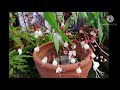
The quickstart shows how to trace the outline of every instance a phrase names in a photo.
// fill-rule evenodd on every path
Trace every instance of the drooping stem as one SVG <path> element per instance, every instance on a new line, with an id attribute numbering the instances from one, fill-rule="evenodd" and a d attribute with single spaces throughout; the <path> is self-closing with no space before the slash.
<path id="1" fill-rule="evenodd" d="M 101 51 L 104 53 L 108 56 L 110 55 L 108 54 L 104 51 L 103 51 L 96 41 L 93 39 Z"/>

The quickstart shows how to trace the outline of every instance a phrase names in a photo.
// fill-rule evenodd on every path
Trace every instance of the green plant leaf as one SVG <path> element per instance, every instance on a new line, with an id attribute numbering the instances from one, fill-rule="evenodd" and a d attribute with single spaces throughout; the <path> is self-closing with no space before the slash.
<path id="1" fill-rule="evenodd" d="M 52 35 L 46 35 L 45 41 L 49 42 L 52 41 Z"/>
<path id="2" fill-rule="evenodd" d="M 98 28 L 99 32 L 98 32 L 99 44 L 101 43 L 103 36 L 103 34 L 101 24 L 99 18 L 98 19 Z"/>
<path id="3" fill-rule="evenodd" d="M 99 12 L 92 12 L 92 13 L 94 16 L 97 21 L 99 17 Z"/>
<path id="4" fill-rule="evenodd" d="M 12 76 L 13 75 L 13 71 L 14 71 L 12 67 L 9 72 L 9 75 Z"/>
<path id="5" fill-rule="evenodd" d="M 55 19 L 55 17 L 53 13 L 51 12 L 44 12 L 44 17 L 52 27 L 54 29 L 55 29 L 56 32 L 60 34 L 62 38 L 71 44 L 72 44 L 71 40 L 65 35 L 61 32 Z"/>
<path id="6" fill-rule="evenodd" d="M 55 48 L 58 54 L 59 48 L 59 41 L 54 38 L 53 40 Z"/>
<path id="7" fill-rule="evenodd" d="M 109 24 L 105 18 L 101 18 L 101 22 L 102 24 L 109 33 Z"/>
<path id="8" fill-rule="evenodd" d="M 73 12 L 72 14 L 74 18 L 75 22 L 75 26 L 77 23 L 77 17 L 76 12 Z"/>
<path id="9" fill-rule="evenodd" d="M 66 31 L 70 25 L 70 19 L 69 19 L 65 22 L 65 26 L 64 31 Z"/>
<path id="10" fill-rule="evenodd" d="M 93 14 L 91 12 L 88 16 L 88 24 L 89 26 L 93 26 L 94 28 L 95 24 L 94 26 L 95 20 L 95 18 Z"/>
<path id="11" fill-rule="evenodd" d="M 85 12 L 81 12 L 79 13 L 80 15 L 83 19 L 88 18 L 87 13 Z"/>

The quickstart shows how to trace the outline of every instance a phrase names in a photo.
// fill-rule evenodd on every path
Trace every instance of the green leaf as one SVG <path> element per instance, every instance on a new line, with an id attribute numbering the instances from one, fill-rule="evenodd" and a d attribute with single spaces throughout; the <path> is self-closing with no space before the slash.
<path id="1" fill-rule="evenodd" d="M 9 72 L 9 75 L 12 76 L 13 75 L 13 71 L 14 71 L 12 67 Z"/>
<path id="2" fill-rule="evenodd" d="M 79 13 L 80 15 L 83 19 L 88 18 L 87 13 L 85 12 L 81 12 Z"/>
<path id="3" fill-rule="evenodd" d="M 109 33 L 109 24 L 105 18 L 101 18 L 101 22 L 102 24 Z"/>
<path id="4" fill-rule="evenodd" d="M 52 41 L 52 35 L 46 35 L 45 41 L 49 42 Z"/>
<path id="5" fill-rule="evenodd" d="M 98 32 L 99 44 L 101 43 L 103 36 L 103 34 L 101 24 L 99 18 L 98 19 L 98 28 L 99 32 Z"/>
<path id="6" fill-rule="evenodd" d="M 22 46 L 22 42 L 19 37 L 17 38 L 14 39 L 14 40 L 17 44 L 17 46 Z"/>
<path id="7" fill-rule="evenodd" d="M 28 33 L 26 32 L 22 32 L 21 35 L 22 38 L 30 42 L 30 38 L 28 37 Z"/>
<path id="8" fill-rule="evenodd" d="M 73 12 L 72 14 L 74 18 L 75 22 L 75 26 L 77 23 L 77 17 L 76 12 Z"/>
<path id="9" fill-rule="evenodd" d="M 70 19 L 68 19 L 65 24 L 64 32 L 65 31 L 66 31 L 70 25 Z"/>
<path id="10" fill-rule="evenodd" d="M 59 48 L 59 41 L 54 38 L 53 40 L 55 48 L 58 54 Z"/>
<path id="11" fill-rule="evenodd" d="M 94 28 L 95 24 L 94 26 L 95 20 L 94 16 L 91 12 L 88 16 L 88 24 L 89 26 L 93 26 Z"/>
<path id="12" fill-rule="evenodd" d="M 51 12 L 44 12 L 44 17 L 52 27 L 54 29 L 55 29 L 56 32 L 60 34 L 62 38 L 71 44 L 72 44 L 71 40 L 65 35 L 61 32 L 55 19 L 55 17 L 53 13 Z"/>
<path id="13" fill-rule="evenodd" d="M 92 12 L 96 20 L 98 20 L 99 16 L 99 12 Z"/>

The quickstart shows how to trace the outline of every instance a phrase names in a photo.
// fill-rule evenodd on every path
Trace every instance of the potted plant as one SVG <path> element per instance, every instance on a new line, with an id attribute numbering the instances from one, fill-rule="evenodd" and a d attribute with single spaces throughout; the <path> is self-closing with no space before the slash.
<path id="1" fill-rule="evenodd" d="M 103 72 L 102 72 L 97 68 L 101 65 L 93 59 L 97 56 L 94 54 L 95 48 L 93 47 L 93 43 L 95 43 L 97 39 L 97 38 L 100 34 L 101 31 L 97 29 L 100 29 L 98 28 L 90 28 L 92 27 L 81 25 L 83 26 L 78 26 L 77 30 L 75 33 L 74 30 L 69 28 L 72 22 L 75 26 L 78 22 L 78 17 L 81 16 L 83 17 L 81 18 L 86 18 L 86 13 L 82 12 L 72 12 L 72 14 L 67 20 L 67 21 L 64 20 L 64 14 L 61 14 L 63 17 L 60 23 L 58 25 L 57 19 L 59 19 L 59 18 L 54 16 L 56 16 L 56 13 L 48 12 L 44 12 L 45 23 L 47 28 L 43 33 L 42 29 L 41 31 L 40 28 L 35 31 L 35 37 L 40 37 L 41 38 L 38 44 L 34 49 L 33 55 L 33 59 L 35 63 L 37 69 L 42 79 L 43 78 L 87 78 L 89 72 L 92 66 L 92 62 L 93 64 L 93 68 L 96 73 L 96 77 L 99 77 L 99 72 L 102 76 L 103 74 Z M 43 44 L 40 45 L 41 41 L 47 39 L 45 38 L 49 39 L 47 43 Z"/>

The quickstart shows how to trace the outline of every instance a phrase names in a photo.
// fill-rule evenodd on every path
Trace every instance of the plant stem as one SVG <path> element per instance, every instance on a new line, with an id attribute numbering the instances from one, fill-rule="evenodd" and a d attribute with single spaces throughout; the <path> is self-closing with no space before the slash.
<path id="1" fill-rule="evenodd" d="M 96 41 L 93 39 L 101 51 L 104 53 L 108 56 L 110 55 L 108 54 L 104 51 L 103 51 Z"/>

